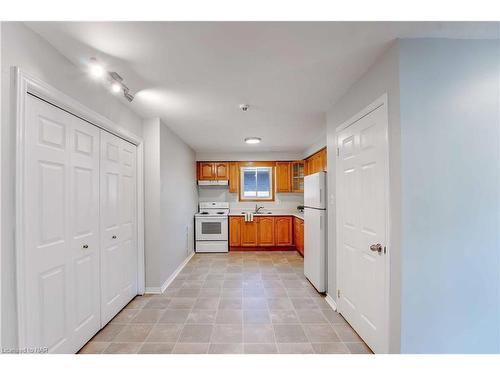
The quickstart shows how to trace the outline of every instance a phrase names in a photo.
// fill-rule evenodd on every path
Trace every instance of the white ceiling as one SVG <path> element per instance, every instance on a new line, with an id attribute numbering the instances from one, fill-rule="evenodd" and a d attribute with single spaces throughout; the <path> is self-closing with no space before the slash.
<path id="1" fill-rule="evenodd" d="M 37 32 L 83 70 L 90 57 L 95 56 L 107 66 L 108 70 L 117 71 L 136 95 L 134 102 L 128 105 L 143 117 L 159 116 L 176 133 L 197 152 L 302 151 L 325 136 L 325 112 L 374 62 L 388 47 L 396 37 L 410 37 L 492 38 L 498 36 L 496 23 L 402 22 L 122 22 L 29 22 L 28 26 Z M 257 136 L 263 139 L 260 145 L 246 145 L 242 140 L 248 136 Z M 245 114 L 238 109 L 240 103 L 248 103 L 251 109 Z"/>

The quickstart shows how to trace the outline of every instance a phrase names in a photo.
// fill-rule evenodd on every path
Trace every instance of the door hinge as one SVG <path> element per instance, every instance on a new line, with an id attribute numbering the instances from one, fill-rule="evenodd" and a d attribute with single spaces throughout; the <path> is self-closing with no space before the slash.
<path id="1" fill-rule="evenodd" d="M 340 289 L 338 289 L 337 292 L 337 297 L 340 298 Z"/>

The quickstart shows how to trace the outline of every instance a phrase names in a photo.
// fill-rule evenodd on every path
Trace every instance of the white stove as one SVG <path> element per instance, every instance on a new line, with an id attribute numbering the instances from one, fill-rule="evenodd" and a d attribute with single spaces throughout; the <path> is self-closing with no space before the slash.
<path id="1" fill-rule="evenodd" d="M 199 202 L 199 212 L 195 216 L 195 239 L 196 243 L 195 248 L 196 252 L 229 252 L 228 239 L 228 226 L 229 202 Z"/>

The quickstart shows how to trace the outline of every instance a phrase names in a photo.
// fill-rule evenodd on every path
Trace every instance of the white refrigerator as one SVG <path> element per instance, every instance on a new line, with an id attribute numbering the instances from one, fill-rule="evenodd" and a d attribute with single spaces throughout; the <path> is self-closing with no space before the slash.
<path id="1" fill-rule="evenodd" d="M 327 282 L 327 271 L 326 248 L 327 232 L 326 221 L 327 217 L 326 204 L 326 199 L 327 195 L 326 188 L 326 172 L 319 172 L 314 174 L 306 176 L 304 180 L 304 260 L 304 274 L 316 289 L 317 291 L 322 293 L 326 292 Z"/>

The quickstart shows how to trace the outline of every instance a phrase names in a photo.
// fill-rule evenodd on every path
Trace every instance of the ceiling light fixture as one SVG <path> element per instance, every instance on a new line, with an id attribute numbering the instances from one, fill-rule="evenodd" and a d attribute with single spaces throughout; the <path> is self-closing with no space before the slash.
<path id="1" fill-rule="evenodd" d="M 130 91 L 130 90 L 123 82 L 123 78 L 116 72 L 111 72 L 106 70 L 94 57 L 90 59 L 90 65 L 89 67 L 90 73 L 93 77 L 98 78 L 107 77 L 107 84 L 111 92 L 115 94 L 122 92 L 124 97 L 130 102 L 133 102 L 134 96 Z"/>
<path id="2" fill-rule="evenodd" d="M 114 82 L 111 86 L 111 91 L 114 93 L 119 93 L 122 88 L 121 84 L 120 84 L 116 82 Z"/>
<path id="3" fill-rule="evenodd" d="M 243 140 L 248 144 L 257 144 L 261 142 L 261 138 L 257 137 L 248 137 Z"/>
<path id="4" fill-rule="evenodd" d="M 90 73 L 93 77 L 97 78 L 101 78 L 104 76 L 105 72 L 104 68 L 96 62 L 95 61 L 91 63 L 90 68 Z"/>

